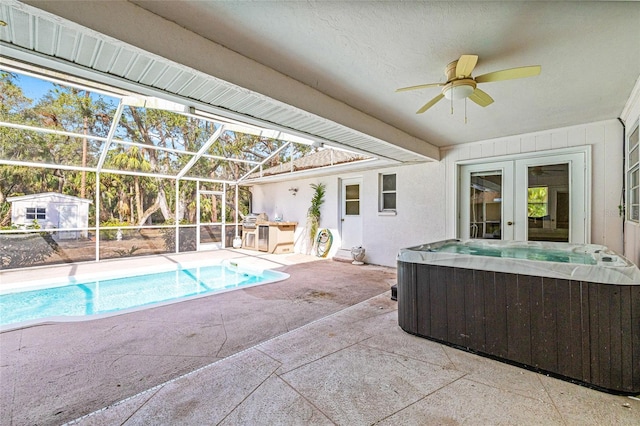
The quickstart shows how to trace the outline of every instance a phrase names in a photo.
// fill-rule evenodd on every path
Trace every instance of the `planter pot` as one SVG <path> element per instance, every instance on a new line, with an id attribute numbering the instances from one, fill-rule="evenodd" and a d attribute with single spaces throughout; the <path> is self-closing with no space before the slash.
<path id="1" fill-rule="evenodd" d="M 235 237 L 234 238 L 232 244 L 235 249 L 241 248 L 242 244 L 242 240 L 241 237 L 237 236 Z"/>
<path id="2" fill-rule="evenodd" d="M 351 253 L 353 260 L 352 264 L 357 265 L 362 265 L 365 263 L 363 262 L 365 255 L 365 249 L 361 247 L 354 247 L 351 249 Z"/>

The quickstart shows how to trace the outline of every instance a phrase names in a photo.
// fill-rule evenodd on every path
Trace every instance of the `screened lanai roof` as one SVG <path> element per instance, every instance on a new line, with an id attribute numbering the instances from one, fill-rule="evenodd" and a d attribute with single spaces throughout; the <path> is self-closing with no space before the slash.
<path id="1" fill-rule="evenodd" d="M 164 99 L 140 95 L 121 89 L 54 72 L 17 67 L 4 59 L 0 63 L 0 80 L 3 105 L 0 109 L 0 127 L 4 141 L 0 146 L 0 164 L 80 170 L 239 184 L 248 180 L 259 181 L 265 170 L 279 168 L 290 173 L 300 172 L 301 167 L 293 167 L 308 155 L 316 159 L 321 152 L 329 153 L 334 149 L 322 142 L 278 130 L 261 127 L 202 111 Z M 348 163 L 372 161 L 373 157 L 360 153 L 350 153 Z M 335 166 L 336 162 L 316 162 L 309 160 L 304 170 Z M 341 155 L 325 154 L 330 158 L 344 158 L 344 150 L 340 150 Z"/>

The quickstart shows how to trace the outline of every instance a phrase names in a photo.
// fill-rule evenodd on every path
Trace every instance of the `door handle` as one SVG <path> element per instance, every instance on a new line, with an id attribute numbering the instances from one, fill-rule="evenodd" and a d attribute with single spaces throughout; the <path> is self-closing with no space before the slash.
<path id="1" fill-rule="evenodd" d="M 341 221 L 344 222 L 344 218 L 342 218 Z"/>
<path id="2" fill-rule="evenodd" d="M 507 224 L 508 225 L 510 226 L 514 224 L 513 223 L 512 221 L 508 221 Z"/>

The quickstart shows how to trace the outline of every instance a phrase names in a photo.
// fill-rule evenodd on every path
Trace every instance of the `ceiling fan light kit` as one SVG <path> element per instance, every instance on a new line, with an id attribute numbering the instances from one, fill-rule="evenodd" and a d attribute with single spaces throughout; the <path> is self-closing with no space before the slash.
<path id="1" fill-rule="evenodd" d="M 448 64 L 445 69 L 445 74 L 448 80 L 444 83 L 431 83 L 401 88 L 396 90 L 396 92 L 415 90 L 434 87 L 441 87 L 441 93 L 421 107 L 416 113 L 419 114 L 423 113 L 434 105 L 444 97 L 452 101 L 464 99 L 468 98 L 480 106 L 486 107 L 495 101 L 488 94 L 477 87 L 477 84 L 490 82 L 529 77 L 540 74 L 542 67 L 538 65 L 521 67 L 492 72 L 474 78 L 471 74 L 477 63 L 478 59 L 478 55 L 462 55 L 459 59 Z"/>
<path id="2" fill-rule="evenodd" d="M 454 100 L 458 100 L 466 98 L 470 96 L 476 89 L 476 82 L 472 79 L 463 79 L 459 80 L 455 80 L 446 84 L 442 90 L 445 98 Z"/>

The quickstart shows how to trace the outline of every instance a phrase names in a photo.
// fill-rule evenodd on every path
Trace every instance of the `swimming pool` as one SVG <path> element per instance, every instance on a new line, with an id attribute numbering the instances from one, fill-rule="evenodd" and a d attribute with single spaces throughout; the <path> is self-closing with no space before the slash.
<path id="1" fill-rule="evenodd" d="M 183 267 L 178 266 L 174 270 L 151 273 L 137 272 L 141 275 L 133 275 L 115 278 L 76 282 L 58 283 L 44 287 L 40 283 L 37 288 L 29 287 L 28 283 L 17 289 L 3 290 L 0 294 L 0 329 L 6 329 L 47 320 L 63 320 L 84 319 L 98 315 L 121 313 L 143 307 L 148 307 L 230 290 L 279 281 L 288 278 L 289 274 L 268 270 L 254 269 L 231 262 L 205 266 Z"/>

